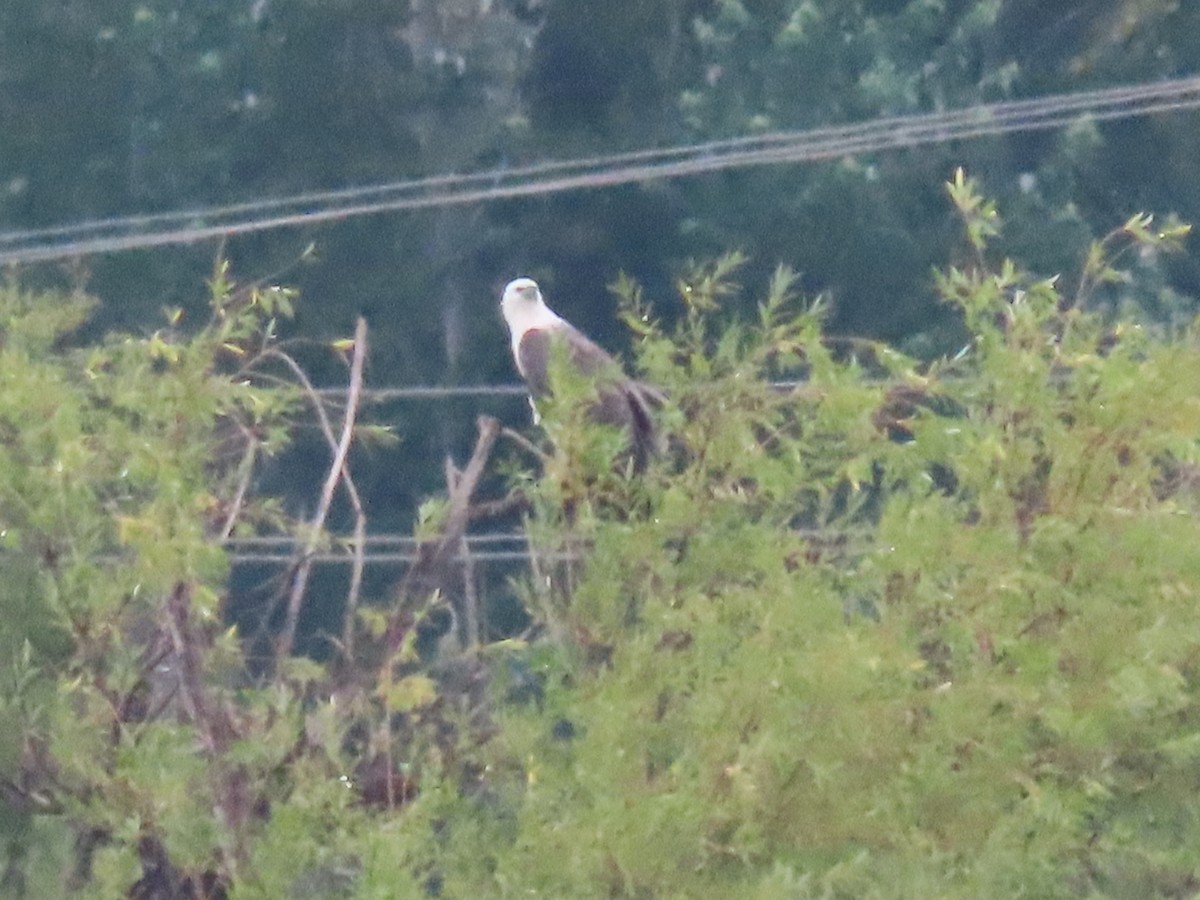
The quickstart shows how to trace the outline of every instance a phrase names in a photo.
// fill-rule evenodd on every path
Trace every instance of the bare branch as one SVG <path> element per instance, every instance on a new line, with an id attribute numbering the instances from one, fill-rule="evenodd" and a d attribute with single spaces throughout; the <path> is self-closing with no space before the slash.
<path id="1" fill-rule="evenodd" d="M 405 574 L 399 589 L 399 602 L 390 622 L 387 632 L 389 650 L 395 650 L 402 639 L 405 629 L 407 604 L 410 598 L 428 595 L 449 581 L 448 566 L 460 551 L 467 526 L 470 520 L 470 502 L 501 430 L 499 421 L 491 416 L 480 416 L 477 420 L 478 437 L 471 457 L 466 467 L 453 481 L 449 499 L 449 509 L 441 534 L 422 542 L 417 549 L 416 559 Z"/>
<path id="2" fill-rule="evenodd" d="M 475 588 L 475 574 L 468 541 L 464 530 L 458 541 L 457 555 L 461 562 L 462 586 L 462 608 L 459 615 L 460 633 L 456 636 L 461 640 L 463 648 L 470 649 L 478 645 L 480 636 L 478 598 Z M 445 464 L 445 472 L 448 494 L 454 496 L 462 481 L 462 475 L 448 455 Z M 468 504 L 468 522 L 474 520 L 473 510 Z"/>
<path id="3" fill-rule="evenodd" d="M 220 754 L 227 750 L 234 735 L 232 724 L 210 699 L 203 683 L 203 662 L 200 657 L 199 640 L 192 629 L 190 610 L 192 587 L 181 581 L 174 588 L 167 602 L 167 627 L 178 668 L 179 696 L 184 713 L 195 726 L 205 749 L 212 754 Z"/>
<path id="4" fill-rule="evenodd" d="M 219 534 L 219 540 L 224 541 L 230 537 L 244 506 L 246 495 L 253 477 L 254 465 L 258 452 L 258 441 L 246 428 L 239 423 L 239 428 L 247 434 L 247 441 L 243 455 L 238 467 L 240 474 L 237 487 L 224 522 Z"/>
<path id="5" fill-rule="evenodd" d="M 337 442 L 333 461 L 323 486 L 317 508 L 309 527 L 305 545 L 288 601 L 284 624 L 276 646 L 277 659 L 287 657 L 292 653 L 300 611 L 312 564 L 311 557 L 316 548 L 337 487 L 346 474 L 346 462 L 353 436 L 355 420 L 358 410 L 366 348 L 366 321 L 360 317 L 356 324 L 346 409 L 340 438 Z M 363 542 L 359 539 L 355 564 L 361 564 Z M 328 422 L 321 410 L 319 415 L 326 426 Z"/>
<path id="6" fill-rule="evenodd" d="M 479 599 L 476 587 L 475 566 L 470 554 L 469 545 L 464 535 L 460 540 L 460 554 L 462 561 L 464 619 L 463 624 L 463 638 L 465 647 L 470 650 L 479 646 L 481 637 L 479 606 Z"/>
<path id="7" fill-rule="evenodd" d="M 550 456 L 544 452 L 522 435 L 514 430 L 506 427 L 501 430 L 502 435 L 536 458 L 544 465 L 549 461 Z"/>
<path id="8" fill-rule="evenodd" d="M 469 515 L 471 522 L 484 521 L 499 518 L 517 513 L 527 513 L 531 511 L 532 505 L 528 496 L 522 490 L 518 489 L 510 492 L 507 496 L 494 500 L 484 501 L 474 504 L 470 507 Z"/>
<path id="9" fill-rule="evenodd" d="M 356 489 L 352 481 L 346 479 L 346 485 L 355 516 L 354 531 L 352 541 L 353 560 L 350 581 L 344 614 L 342 645 L 342 652 L 347 660 L 353 659 L 356 614 L 366 561 L 366 517 Z"/>
<path id="10" fill-rule="evenodd" d="M 341 481 L 355 515 L 354 531 L 351 545 L 353 553 L 351 576 L 344 619 L 341 653 L 348 659 L 354 652 L 354 622 L 365 568 L 366 516 L 357 487 L 348 469 L 343 463 Z M 273 358 L 283 363 L 292 373 L 310 401 L 318 420 L 319 427 L 336 458 L 339 442 L 335 437 L 321 392 L 311 382 L 304 371 L 289 354 L 277 348 L 268 348 L 257 359 Z M 348 388 L 347 408 L 344 414 L 347 421 L 356 417 L 363 393 L 360 370 L 358 389 Z M 306 554 L 297 559 L 297 567 L 304 563 Z M 361 358 L 357 351 L 359 343 L 355 340 L 356 354 L 354 362 Z M 315 540 L 318 533 L 312 533 L 308 539 Z M 366 346 L 365 329 L 361 346 Z M 258 377 L 271 378 L 260 373 Z M 272 603 L 272 612 L 278 606 Z M 271 617 L 269 612 L 264 621 Z"/>

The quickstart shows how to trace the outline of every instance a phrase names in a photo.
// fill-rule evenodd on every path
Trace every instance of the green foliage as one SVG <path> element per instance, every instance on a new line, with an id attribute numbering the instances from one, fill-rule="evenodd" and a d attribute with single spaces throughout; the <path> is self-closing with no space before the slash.
<path id="1" fill-rule="evenodd" d="M 262 387 L 256 375 L 272 358 L 276 317 L 291 314 L 288 291 L 267 287 L 235 288 L 222 264 L 212 280 L 212 321 L 185 337 L 179 312 L 169 313 L 169 326 L 143 338 L 115 335 L 95 346 L 76 346 L 72 336 L 94 304 L 87 296 L 29 292 L 13 281 L 0 288 L 0 485 L 0 604 L 7 627 L 0 649 L 4 743 L 0 759 L 7 866 L 3 883 L 18 896 L 122 895 L 139 875 L 139 863 L 160 851 L 181 883 L 231 868 L 253 823 L 248 806 L 296 739 L 297 719 L 288 697 L 257 697 L 233 712 L 235 692 L 246 676 L 240 648 L 219 626 L 228 568 L 221 542 L 234 528 L 280 523 L 275 514 L 246 495 L 257 459 L 276 452 L 286 439 L 285 421 L 296 412 L 296 391 Z"/>
<path id="2" fill-rule="evenodd" d="M 545 693 L 538 707 L 510 709 L 488 752 L 493 789 L 515 820 L 483 872 L 447 858 L 457 886 L 449 895 L 626 896 L 1171 896 L 1194 891 L 1200 822 L 1194 810 L 1200 694 L 1194 474 L 1200 418 L 1195 330 L 1168 337 L 1096 310 L 1008 260 L 986 265 L 1001 225 L 994 209 L 961 174 L 950 187 L 977 261 L 941 273 L 938 288 L 974 337 L 962 354 L 922 369 L 880 345 L 830 349 L 820 338 L 821 304 L 797 305 L 786 270 L 772 279 L 754 325 L 721 321 L 733 259 L 682 278 L 678 288 L 690 311 L 673 334 L 660 333 L 634 284 L 622 281 L 646 376 L 666 390 L 675 449 L 643 478 L 633 504 L 615 510 L 610 484 L 592 477 L 569 484 L 570 508 L 558 505 L 569 470 L 558 466 L 530 530 L 550 566 L 529 589 L 562 643 L 539 664 Z M 1087 271 L 1118 273 L 1112 247 L 1165 248 L 1182 233 L 1139 216 L 1102 243 Z M 446 825 L 451 848 L 478 835 L 452 817 Z M 549 551 L 586 547 L 579 562 L 554 566 Z M 783 391 L 766 384 L 789 376 L 803 381 Z"/>
<path id="3" fill-rule="evenodd" d="M 1186 229 L 1138 215 L 1097 245 L 1070 287 L 993 256 L 1004 227 L 995 208 L 961 172 L 948 188 L 967 235 L 966 261 L 937 273 L 937 290 L 972 338 L 956 356 L 922 365 L 880 343 L 829 339 L 825 299 L 803 300 L 793 271 L 777 269 L 746 320 L 740 254 L 691 268 L 675 284 L 685 312 L 668 331 L 631 278 L 618 281 L 640 377 L 662 389 L 667 448 L 639 474 L 619 464 L 624 437 L 587 420 L 596 389 L 557 360 L 556 395 L 539 407 L 552 444 L 540 478 L 524 477 L 535 566 L 521 588 L 537 627 L 521 639 L 468 650 L 422 648 L 420 626 L 437 613 L 437 595 L 418 608 L 359 610 L 360 655 L 328 664 L 294 657 L 251 670 L 238 635 L 220 624 L 227 569 L 220 538 L 235 529 L 287 523 L 247 495 L 247 480 L 294 416 L 296 392 L 276 386 L 277 318 L 291 312 L 287 291 L 234 286 L 224 266 L 214 272 L 211 322 L 184 335 L 177 314 L 160 333 L 74 346 L 90 301 L 4 287 L 0 407 L 0 604 L 8 626 L 0 646 L 0 785 L 4 790 L 4 888 L 15 896 L 444 897 L 502 896 L 611 897 L 1179 896 L 1195 891 L 1200 704 L 1200 632 L 1197 627 L 1198 337 L 1194 325 L 1152 328 L 1125 314 L 1139 291 L 1125 261 L 1177 245 Z M 434 534 L 449 507 L 430 501 L 417 527 Z"/>
<path id="4" fill-rule="evenodd" d="M 452 673 L 432 671 L 421 662 L 418 631 L 437 601 L 401 611 L 347 605 L 347 634 L 361 634 L 360 655 L 326 665 L 304 658 L 264 658 L 259 642 L 226 626 L 229 568 L 223 541 L 237 531 L 311 534 L 314 524 L 298 527 L 252 489 L 263 459 L 277 453 L 288 439 L 307 378 L 278 338 L 279 321 L 292 315 L 292 291 L 264 284 L 237 285 L 223 261 L 212 274 L 209 322 L 190 329 L 180 310 L 167 310 L 167 326 L 144 337 L 114 334 L 92 345 L 77 337 L 94 303 L 85 295 L 30 292 L 14 280 L 0 289 L 0 611 L 6 624 L 0 655 L 0 893 L 16 897 L 419 896 L 430 882 L 438 812 L 469 778 L 470 747 L 484 728 L 468 693 L 445 688 Z M 430 504 L 423 527 L 433 530 L 439 507 Z"/>
<path id="5" fill-rule="evenodd" d="M 774 0 L 770 2 L 507 0 L 248 2 L 244 0 L 95 0 L 80 4 L 9 0 L 0 9 L 0 223 L 20 232 L 129 214 L 199 209 L 421 176 L 474 172 L 761 133 L 765 129 L 817 127 L 1077 90 L 1150 82 L 1196 70 L 1200 6 L 1168 0 L 1006 0 Z M 297 323 L 306 337 L 320 342 L 348 332 L 360 311 L 372 318 L 372 379 L 377 385 L 496 383 L 513 378 L 510 360 L 497 350 L 497 321 L 484 312 L 499 283 L 531 266 L 559 310 L 608 347 L 617 339 L 604 286 L 619 264 L 658 291 L 682 260 L 743 246 L 754 259 L 743 276 L 757 284 L 781 258 L 803 273 L 804 290 L 828 292 L 831 332 L 887 336 L 926 360 L 962 343 L 957 319 L 928 290 L 928 269 L 942 259 L 952 224 L 934 186 L 957 163 L 987 172 L 1009 219 L 1004 251 L 1073 282 L 1089 241 L 1139 209 L 1175 210 L 1187 220 L 1200 216 L 1196 115 L 1166 112 L 1126 123 L 1079 121 L 1068 128 L 839 158 L 826 164 L 768 166 L 568 194 L 371 217 L 229 238 L 230 253 L 263 271 L 308 257 L 292 278 L 322 305 Z M 359 484 L 383 531 L 406 528 L 420 497 L 441 487 L 440 459 L 470 443 L 473 409 L 452 403 L 440 417 L 400 403 L 383 413 L 405 433 L 404 447 L 379 458 L 380 477 Z M 99 255 L 87 261 L 90 289 L 105 300 L 90 328 L 118 326 L 141 334 L 165 303 L 203 314 L 187 290 L 209 268 L 210 246 Z M 1152 254 L 1140 259 L 1138 280 L 1153 320 L 1186 323 L 1200 287 L 1195 253 L 1163 262 Z M 312 505 L 309 479 L 297 478 L 287 498 L 293 508 Z M 517 404 L 497 399 L 487 412 L 515 419 Z M 1099 295 L 1128 294 L 1129 286 L 1101 285 Z M 306 359 L 318 384 L 334 378 Z M 301 254 L 310 239 L 319 242 L 320 255 Z"/>
<path id="6" fill-rule="evenodd" d="M 569 385 L 545 417 L 556 450 L 532 492 L 538 567 L 522 591 L 544 630 L 539 640 L 469 658 L 493 679 L 488 702 L 454 687 L 454 666 L 425 667 L 414 628 L 387 647 L 393 616 L 364 604 L 357 616 L 368 650 L 343 672 L 309 660 L 247 661 L 225 618 L 224 534 L 287 526 L 280 501 L 245 501 L 261 459 L 285 446 L 297 397 L 252 377 L 278 359 L 274 320 L 291 315 L 287 291 L 238 291 L 223 270 L 213 274 L 213 321 L 194 329 L 203 304 L 185 296 L 211 251 L 117 254 L 90 261 L 101 308 L 83 296 L 3 288 L 0 352 L 0 770 L 4 864 L 0 892 L 119 896 L 164 857 L 178 881 L 214 872 L 233 892 L 255 896 L 553 893 L 938 895 L 948 893 L 1186 894 L 1195 891 L 1194 824 L 1182 801 L 1194 788 L 1193 514 L 1196 257 L 1158 252 L 1182 234 L 1133 213 L 1142 208 L 1200 209 L 1194 115 L 1165 115 L 802 167 L 785 166 L 341 224 L 319 235 L 322 253 L 302 274 L 325 305 L 303 323 L 323 341 L 372 309 L 377 384 L 509 379 L 493 316 L 468 314 L 495 286 L 498 265 L 529 264 L 592 335 L 609 324 L 601 288 L 619 259 L 660 295 L 676 260 L 741 245 L 753 255 L 689 272 L 660 317 L 684 322 L 669 334 L 627 279 L 625 316 L 645 378 L 666 388 L 671 451 L 643 478 L 611 465 L 623 437 L 586 421 L 587 384 Z M 0 219 L 15 229 L 643 148 L 1144 81 L 1196 70 L 1200 4 L 1171 2 L 853 0 L 542 2 L 43 2 L 12 0 L 0 7 Z M 443 478 L 434 462 L 467 439 L 457 414 L 404 421 L 401 454 L 380 463 L 372 524 L 412 522 L 415 504 L 381 508 Z M 169 625 L 164 605 L 184 585 L 210 709 L 198 719 L 153 664 Z M 940 274 L 941 306 L 927 285 L 952 223 L 932 186 L 963 155 L 990 173 L 1008 227 L 964 179 L 951 189 L 968 232 L 959 267 Z M 895 336 L 926 359 L 967 342 L 963 355 L 925 368 L 873 342 L 821 340 L 820 330 Z M 729 280 L 758 284 L 778 258 L 830 293 L 800 310 L 788 271 L 759 295 Z M 294 233 L 233 239 L 237 256 L 295 258 Z M 434 499 L 417 511 L 419 537 L 437 530 L 448 505 Z M 85 339 L 116 319 L 143 336 Z M 180 305 L 153 335 L 146 324 L 163 303 Z M 764 378 L 805 381 L 789 393 L 766 389 Z M 437 597 L 412 617 L 433 619 Z"/>

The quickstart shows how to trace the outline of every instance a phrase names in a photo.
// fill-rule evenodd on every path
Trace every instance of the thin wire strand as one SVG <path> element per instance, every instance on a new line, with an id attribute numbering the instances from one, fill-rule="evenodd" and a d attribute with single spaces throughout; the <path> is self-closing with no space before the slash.
<path id="1" fill-rule="evenodd" d="M 337 191 L 327 191 L 205 209 L 108 219 L 32 231 L 0 233 L 0 264 L 41 261 L 83 254 L 189 243 L 209 238 L 305 225 L 391 211 L 491 201 L 578 189 L 591 189 L 647 180 L 678 177 L 749 166 L 816 161 L 860 153 L 912 147 L 992 135 L 1057 128 L 1083 118 L 1110 120 L 1200 108 L 1200 77 L 1180 79 L 978 106 L 950 112 L 891 117 L 851 125 L 785 132 L 497 170 L 465 175 L 447 175 Z M 147 225 L 164 224 L 159 231 L 139 231 Z M 227 216 L 243 216 L 224 222 L 212 221 Z"/>
<path id="2" fill-rule="evenodd" d="M 526 397 L 529 392 L 528 387 L 518 383 L 493 385 L 484 384 L 448 386 L 424 385 L 363 388 L 361 392 L 361 400 L 365 402 L 380 403 L 396 401 L 439 401 L 466 398 L 509 397 Z M 809 382 L 794 380 L 779 380 L 766 383 L 768 387 L 777 391 L 787 391 L 806 386 Z M 335 400 L 345 395 L 345 388 L 327 387 L 316 389 L 316 393 L 324 399 Z M 879 379 L 884 384 L 893 379 Z"/>
<path id="3" fill-rule="evenodd" d="M 522 532 L 465 535 L 467 550 L 450 558 L 455 560 L 488 563 L 511 562 L 527 562 L 535 557 L 542 560 L 569 561 L 581 558 L 581 554 L 568 551 L 534 552 L 529 548 L 527 538 Z M 297 549 L 303 544 L 291 535 L 251 536 L 230 539 L 224 543 L 232 564 L 266 564 L 285 565 L 298 562 Z M 367 545 L 371 548 L 364 556 L 364 563 L 400 565 L 416 562 L 421 541 L 406 534 L 379 534 L 367 536 Z M 860 541 L 871 536 L 867 529 L 851 530 L 796 529 L 791 532 L 794 536 L 810 539 Z M 351 564 L 355 560 L 348 547 L 344 552 L 325 548 L 311 552 L 304 558 L 315 564 Z M 350 540 L 334 537 L 334 544 Z"/>
<path id="4" fill-rule="evenodd" d="M 291 535 L 249 535 L 230 538 L 223 543 L 228 547 L 279 548 L 284 547 L 290 549 L 297 545 L 297 539 Z M 411 535 L 400 533 L 366 535 L 364 543 L 370 547 L 419 547 L 424 541 Z M 511 533 L 486 533 L 467 535 L 472 548 L 482 545 L 511 544 L 525 544 L 526 538 L 522 532 Z M 335 543 L 351 540 L 350 536 L 331 536 L 330 540 Z"/>
<path id="5" fill-rule="evenodd" d="M 681 156 L 699 156 L 750 146 L 800 141 L 851 140 L 858 135 L 884 131 L 918 121 L 930 126 L 949 125 L 983 114 L 1002 116 L 1014 114 L 1031 116 L 1084 111 L 1144 100 L 1186 97 L 1197 91 L 1196 79 L 1190 78 L 1063 94 L 1022 101 L 1009 101 L 932 114 L 884 117 L 850 125 L 826 126 L 804 131 L 783 131 L 663 148 L 656 148 L 563 161 L 553 161 L 462 175 L 450 174 L 346 189 L 311 192 L 287 197 L 244 202 L 222 206 L 98 220 L 73 225 L 0 233 L 0 244 L 47 236 L 82 235 L 91 231 L 176 220 L 208 218 L 243 212 L 258 212 L 294 206 L 368 197 L 372 195 L 408 192 L 439 186 L 460 186 L 581 169 L 604 168 L 638 162 L 664 161 Z"/>
<path id="6" fill-rule="evenodd" d="M 378 403 L 400 400 L 430 400 L 437 401 L 458 398 L 526 396 L 529 388 L 520 384 L 503 384 L 499 385 L 428 386 L 409 386 L 370 388 L 364 388 L 361 393 L 361 400 Z M 344 388 L 321 388 L 316 391 L 322 398 L 335 399 L 344 396 Z"/>

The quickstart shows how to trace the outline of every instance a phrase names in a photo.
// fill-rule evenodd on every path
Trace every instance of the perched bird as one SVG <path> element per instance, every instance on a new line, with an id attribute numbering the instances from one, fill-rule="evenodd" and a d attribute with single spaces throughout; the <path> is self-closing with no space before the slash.
<path id="1" fill-rule="evenodd" d="M 615 359 L 548 307 L 536 282 L 521 276 L 505 286 L 501 301 L 501 308 L 511 335 L 511 347 L 517 369 L 529 388 L 532 402 L 550 393 L 549 365 L 553 346 L 560 342 L 565 346 L 566 358 L 579 372 L 597 380 L 597 399 L 589 412 L 595 421 L 619 427 L 626 431 L 635 468 L 640 470 L 658 447 L 658 438 L 651 408 L 662 402 L 662 396 L 654 389 L 625 377 Z"/>

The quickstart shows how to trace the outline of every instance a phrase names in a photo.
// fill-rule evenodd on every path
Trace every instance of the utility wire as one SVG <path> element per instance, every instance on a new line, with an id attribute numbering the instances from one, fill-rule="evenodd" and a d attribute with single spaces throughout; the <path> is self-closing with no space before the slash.
<path id="1" fill-rule="evenodd" d="M 382 403 L 396 401 L 440 401 L 460 398 L 526 396 L 530 393 L 526 385 L 516 383 L 493 385 L 484 384 L 449 386 L 426 385 L 367 388 L 362 389 L 360 399 L 364 402 Z M 805 381 L 789 380 L 779 380 L 766 383 L 768 387 L 777 391 L 788 391 L 809 384 Z M 316 389 L 315 394 L 327 400 L 336 400 L 345 396 L 345 388 L 325 387 Z"/>
<path id="2" fill-rule="evenodd" d="M 250 535 L 230 538 L 223 543 L 233 564 L 291 564 L 297 562 L 305 545 L 295 535 Z M 470 534 L 465 536 L 466 550 L 458 555 L 457 559 L 484 562 L 526 561 L 532 557 L 526 535 L 520 532 Z M 373 564 L 410 564 L 416 560 L 422 541 L 411 534 L 388 533 L 365 535 L 363 561 Z M 329 535 L 328 544 L 309 553 L 307 557 L 311 562 L 351 564 L 355 558 L 351 546 L 352 536 Z M 560 554 L 551 553 L 548 558 L 559 558 Z"/>
<path id="3" fill-rule="evenodd" d="M 525 562 L 535 558 L 539 560 L 568 561 L 582 558 L 580 553 L 569 551 L 532 551 L 523 532 L 466 534 L 467 550 L 453 557 L 458 560 L 484 563 Z M 303 543 L 291 535 L 234 537 L 224 543 L 232 564 L 268 564 L 285 565 L 295 563 Z M 367 535 L 364 561 L 369 564 L 410 564 L 417 560 L 421 541 L 411 535 L 399 534 Z M 795 529 L 791 533 L 796 536 L 827 541 L 860 541 L 871 536 L 867 529 L 846 530 Z M 345 549 L 321 548 L 307 556 L 312 562 L 327 564 L 351 564 L 355 560 L 352 552 L 347 545 Z M 350 537 L 331 537 L 332 544 L 348 544 Z"/>
<path id="4" fill-rule="evenodd" d="M 1190 78 L 999 103 L 946 113 L 885 117 L 845 126 L 829 126 L 803 131 L 784 131 L 657 149 L 649 149 L 563 161 L 554 161 L 464 175 L 451 174 L 363 187 L 306 193 L 289 197 L 188 210 L 100 220 L 78 224 L 0 234 L 0 244 L 30 238 L 50 236 L 79 236 L 113 227 L 215 217 L 245 212 L 257 212 L 336 201 L 369 198 L 373 195 L 400 193 L 447 185 L 456 186 L 494 183 L 503 179 L 608 167 L 638 162 L 666 162 L 679 157 L 703 156 L 728 150 L 807 140 L 844 140 L 918 122 L 935 124 L 939 121 L 950 122 L 974 115 L 1000 114 L 1042 115 L 1067 111 L 1086 112 L 1097 106 L 1187 97 L 1196 91 L 1196 79 Z"/>
<path id="5" fill-rule="evenodd" d="M 482 385 L 440 386 L 435 385 L 370 388 L 363 388 L 359 397 L 365 402 L 381 403 L 399 400 L 425 400 L 438 401 L 458 398 L 526 396 L 530 390 L 523 384 Z M 315 392 L 324 399 L 340 399 L 346 394 L 344 388 L 319 388 Z"/>
<path id="6" fill-rule="evenodd" d="M 50 228 L 0 233 L 0 264 L 41 261 L 93 253 L 190 243 L 210 238 L 299 226 L 397 210 L 439 207 L 608 186 L 753 166 L 815 161 L 854 154 L 913 147 L 991 135 L 1059 128 L 1082 118 L 1101 121 L 1200 108 L 1200 76 L 971 107 L 956 111 L 882 118 L 856 124 L 770 134 L 458 175 L 451 174 L 336 191 L 325 191 L 210 208 L 98 220 Z"/>

